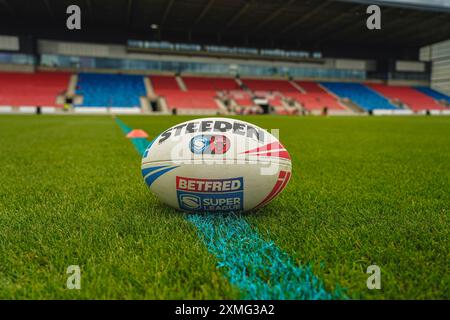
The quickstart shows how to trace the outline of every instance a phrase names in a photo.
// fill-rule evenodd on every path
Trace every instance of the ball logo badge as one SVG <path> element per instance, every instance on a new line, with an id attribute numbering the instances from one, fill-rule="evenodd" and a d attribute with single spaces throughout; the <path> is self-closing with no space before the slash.
<path id="1" fill-rule="evenodd" d="M 197 154 L 225 154 L 229 150 L 230 146 L 230 140 L 226 136 L 220 135 L 200 135 L 192 138 L 190 142 L 190 148 L 192 153 Z"/>
<path id="2" fill-rule="evenodd" d="M 191 140 L 190 147 L 191 151 L 195 154 L 203 154 L 205 150 L 209 147 L 209 138 L 208 138 L 205 136 L 196 136 Z"/>
<path id="3" fill-rule="evenodd" d="M 197 210 L 201 208 L 201 201 L 200 197 L 194 195 L 184 194 L 182 195 L 180 195 L 180 202 L 181 206 L 188 210 Z"/>

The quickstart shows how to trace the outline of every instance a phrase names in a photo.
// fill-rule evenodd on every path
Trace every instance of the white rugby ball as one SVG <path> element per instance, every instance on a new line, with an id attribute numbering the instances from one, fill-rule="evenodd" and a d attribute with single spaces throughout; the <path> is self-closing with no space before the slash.
<path id="1" fill-rule="evenodd" d="M 151 191 L 163 202 L 177 209 L 190 212 L 242 212 L 263 207 L 272 201 L 286 186 L 291 176 L 291 160 L 289 154 L 277 138 L 267 131 L 247 122 L 225 118 L 203 118 L 182 123 L 172 127 L 162 133 L 148 145 L 142 160 L 142 174 Z"/>

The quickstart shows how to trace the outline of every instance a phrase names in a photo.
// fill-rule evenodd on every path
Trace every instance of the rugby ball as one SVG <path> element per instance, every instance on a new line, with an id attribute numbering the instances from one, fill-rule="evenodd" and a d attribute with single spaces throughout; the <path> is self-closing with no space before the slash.
<path id="1" fill-rule="evenodd" d="M 151 142 L 144 153 L 142 161 L 142 174 L 145 182 L 153 193 L 163 202 L 174 208 L 190 212 L 242 212 L 260 208 L 271 202 L 286 186 L 291 176 L 291 159 L 288 152 L 275 136 L 263 129 L 247 122 L 225 118 L 204 118 L 185 122 L 169 128 Z"/>

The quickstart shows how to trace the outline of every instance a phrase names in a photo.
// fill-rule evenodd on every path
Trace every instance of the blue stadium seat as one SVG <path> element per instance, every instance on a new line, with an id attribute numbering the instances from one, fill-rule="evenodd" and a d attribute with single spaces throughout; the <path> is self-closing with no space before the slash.
<path id="1" fill-rule="evenodd" d="M 83 102 L 80 106 L 93 107 L 133 107 L 140 106 L 139 96 L 146 96 L 146 91 L 143 78 L 142 76 L 132 75 L 102 74 L 88 73 L 80 73 L 78 80 L 76 93 L 84 97 Z"/>
<path id="2" fill-rule="evenodd" d="M 379 94 L 371 89 L 361 84 L 355 83 L 345 83 L 323 82 L 322 85 L 335 94 L 343 98 L 349 98 L 353 102 L 358 105 L 362 108 L 368 111 L 376 109 L 397 109 L 397 107 L 390 103 L 389 100 Z"/>
<path id="3" fill-rule="evenodd" d="M 442 100 L 446 101 L 446 102 L 450 103 L 450 97 L 437 91 L 432 89 L 428 87 L 418 86 L 419 87 L 415 87 L 415 89 L 439 101 Z"/>

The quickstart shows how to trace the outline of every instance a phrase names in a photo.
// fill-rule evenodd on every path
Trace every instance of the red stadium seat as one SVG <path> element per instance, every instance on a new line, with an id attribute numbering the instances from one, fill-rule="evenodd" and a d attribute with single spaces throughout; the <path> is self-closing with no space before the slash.
<path id="1" fill-rule="evenodd" d="M 304 90 L 304 93 L 288 93 L 287 95 L 302 104 L 306 110 L 321 110 L 326 107 L 330 110 L 336 110 L 343 111 L 347 109 L 340 104 L 337 98 L 331 94 L 321 87 L 318 83 L 309 81 L 295 81 L 296 84 Z"/>
<path id="2" fill-rule="evenodd" d="M 47 72 L 25 73 L 1 72 L 0 75 L 0 105 L 13 106 L 49 106 L 56 107 L 57 105 L 56 100 L 58 95 L 62 94 L 67 90 L 71 73 L 59 72 Z"/>
<path id="3" fill-rule="evenodd" d="M 243 107 L 251 107 L 255 106 L 253 99 L 254 97 L 267 99 L 270 105 L 275 108 L 276 113 L 285 113 L 284 108 L 283 97 L 289 97 L 295 100 L 302 105 L 305 109 L 310 111 L 327 109 L 332 110 L 343 111 L 347 110 L 338 100 L 338 98 L 331 94 L 320 86 L 318 83 L 309 81 L 296 81 L 296 86 L 287 80 L 249 79 L 242 79 L 242 83 L 250 90 L 242 90 L 236 81 L 230 78 L 204 77 L 184 76 L 182 78 L 187 91 L 182 91 L 174 76 L 151 76 L 152 83 L 156 93 L 161 96 L 165 97 L 169 108 L 186 108 L 190 109 L 209 108 L 218 108 L 217 103 L 213 100 L 218 94 L 235 101 L 238 106 Z"/>
<path id="4" fill-rule="evenodd" d="M 190 92 L 178 91 L 173 91 L 167 90 L 165 91 L 160 91 L 158 94 L 166 99 L 168 106 L 172 109 L 176 108 L 185 109 L 216 109 L 219 107 L 214 99 L 215 95 L 215 92 L 188 91 Z"/>
<path id="5" fill-rule="evenodd" d="M 299 93 L 298 89 L 293 86 L 288 80 L 280 80 L 258 79 L 243 79 L 242 81 L 248 88 L 254 92 L 255 96 L 267 99 L 272 106 L 277 107 L 283 108 L 283 104 L 282 100 L 284 96 L 290 93 Z"/>
<path id="6" fill-rule="evenodd" d="M 446 109 L 432 98 L 417 90 L 413 88 L 405 86 L 390 86 L 382 84 L 366 84 L 366 86 L 376 91 L 387 98 L 393 100 L 397 100 L 403 103 L 413 111 L 436 110 L 443 110 Z"/>
<path id="7" fill-rule="evenodd" d="M 257 96 L 267 98 L 272 106 L 278 107 L 282 107 L 282 98 L 283 96 L 292 98 L 301 104 L 306 110 L 321 110 L 326 107 L 331 110 L 346 110 L 346 108 L 340 104 L 336 97 L 335 97 L 322 88 L 317 83 L 308 81 L 298 81 L 294 82 L 304 91 L 302 92 L 287 80 L 250 79 L 242 79 L 243 83 L 250 89 L 254 91 Z"/>
<path id="8" fill-rule="evenodd" d="M 202 77 L 191 77 L 183 76 L 182 78 L 185 84 L 188 91 L 193 91 L 191 90 L 200 91 L 220 91 L 227 90 L 225 91 L 240 89 L 235 79 L 229 78 L 224 78 Z"/>
<path id="9" fill-rule="evenodd" d="M 163 90 L 180 90 L 180 88 L 174 76 L 151 76 L 150 79 L 153 87 L 156 93 L 157 92 Z"/>
<path id="10" fill-rule="evenodd" d="M 212 90 L 198 91 L 182 91 L 174 76 L 151 76 L 150 78 L 156 94 L 165 98 L 168 106 L 171 109 L 217 109 L 218 106 L 215 100 L 216 92 Z M 200 82 L 204 83 L 201 79 Z"/>
<path id="11" fill-rule="evenodd" d="M 235 100 L 236 104 L 242 107 L 250 107 L 255 106 L 252 95 L 247 91 L 243 90 L 233 90 L 226 92 L 226 96 L 230 99 Z"/>

